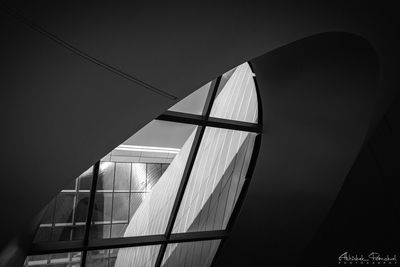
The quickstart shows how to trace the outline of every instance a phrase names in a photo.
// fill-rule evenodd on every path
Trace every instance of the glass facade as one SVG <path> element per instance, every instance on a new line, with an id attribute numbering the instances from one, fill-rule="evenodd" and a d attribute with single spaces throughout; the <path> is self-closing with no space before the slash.
<path id="1" fill-rule="evenodd" d="M 199 150 L 198 155 L 195 161 L 177 217 L 173 230 L 173 233 L 221 230 L 225 229 L 229 219 L 245 180 L 252 153 L 256 135 L 253 133 L 208 127 L 205 131 Z"/>
<path id="2" fill-rule="evenodd" d="M 138 208 L 136 212 L 133 216 L 125 232 L 124 236 L 135 236 L 161 234 L 165 232 L 167 225 L 181 181 L 182 177 L 194 138 L 196 132 L 193 132 L 183 146 L 180 153 L 176 156 L 158 183 L 154 185 L 153 190 Z"/>
<path id="3" fill-rule="evenodd" d="M 255 147 L 260 139 L 261 128 L 259 123 L 257 94 L 253 74 L 249 65 L 245 63 L 231 70 L 205 85 L 171 108 L 167 118 L 159 117 L 105 156 L 66 187 L 47 205 L 34 239 L 33 251 L 35 255 L 28 256 L 24 266 L 129 266 L 210 266 L 222 239 L 228 236 L 236 204 L 240 201 L 243 189 L 251 178 L 251 170 L 256 158 Z M 74 248 L 65 253 L 50 254 L 45 251 L 54 252 L 54 248 Z M 224 123 L 210 123 L 210 117 L 224 119 Z M 245 129 L 242 122 L 247 122 Z"/>
<path id="4" fill-rule="evenodd" d="M 99 266 L 104 267 L 126 266 L 149 267 L 154 266 L 158 254 L 160 249 L 160 245 L 156 245 L 154 246 L 147 246 L 131 247 L 115 249 L 95 250 L 88 252 L 86 260 L 86 266 L 95 267 Z M 129 255 L 129 257 L 135 259 L 135 261 L 127 260 L 126 259 L 125 255 Z M 124 259 L 125 261 L 121 260 Z"/>
<path id="5" fill-rule="evenodd" d="M 35 243 L 50 241 L 61 241 L 82 240 L 84 234 L 87 215 L 91 183 L 93 175 L 93 168 L 91 167 L 71 183 L 64 188 L 47 206 L 43 216 L 39 227 L 34 239 Z"/>
<path id="6" fill-rule="evenodd" d="M 24 267 L 31 266 L 40 266 L 69 267 L 77 267 L 81 266 L 81 259 L 82 253 L 80 252 L 67 252 L 69 253 L 64 253 L 50 254 L 40 255 L 28 256 L 25 262 Z"/>
<path id="7" fill-rule="evenodd" d="M 93 210 L 92 223 L 90 230 L 90 235 L 92 239 L 121 237 L 123 236 L 130 221 L 146 197 L 148 197 L 154 186 L 168 167 L 170 163 L 137 163 L 101 162 L 100 165 Z"/>
<path id="8" fill-rule="evenodd" d="M 249 65 L 247 64 L 242 64 L 233 70 L 229 71 L 226 75 L 225 79 L 221 78 L 222 83 L 221 84 L 220 92 L 217 96 L 210 115 L 212 117 L 254 123 L 258 123 L 258 110 L 256 86 L 254 80 L 254 75 Z"/>
<path id="9" fill-rule="evenodd" d="M 202 267 L 206 267 L 210 266 L 218 248 L 221 240 L 207 240 L 205 241 L 189 242 L 168 244 L 162 263 L 162 266 L 166 267 L 183 266 Z"/>
<path id="10" fill-rule="evenodd" d="M 213 82 L 209 82 L 185 98 L 169 109 L 167 110 L 172 111 L 186 113 L 200 115 L 202 114 L 208 93 Z"/>

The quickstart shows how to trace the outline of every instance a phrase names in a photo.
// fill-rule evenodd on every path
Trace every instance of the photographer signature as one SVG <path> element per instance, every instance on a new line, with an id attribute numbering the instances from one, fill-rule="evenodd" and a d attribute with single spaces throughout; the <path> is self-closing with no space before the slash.
<path id="1" fill-rule="evenodd" d="M 353 263 L 370 264 L 368 263 L 376 264 L 374 263 L 381 264 L 397 264 L 397 255 L 395 254 L 391 256 L 390 255 L 386 255 L 384 256 L 379 253 L 375 252 L 372 252 L 365 256 L 362 254 L 355 254 L 353 255 L 348 252 L 345 252 L 338 257 L 338 262 L 339 264 L 344 263 L 344 264 L 348 263 L 352 264 Z"/>

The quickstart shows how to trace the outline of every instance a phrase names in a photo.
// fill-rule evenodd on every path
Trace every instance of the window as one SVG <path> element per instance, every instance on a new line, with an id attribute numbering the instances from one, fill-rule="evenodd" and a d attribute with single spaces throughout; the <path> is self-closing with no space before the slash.
<path id="1" fill-rule="evenodd" d="M 256 161 L 262 128 L 254 74 L 247 62 L 213 80 L 172 107 L 101 159 L 58 194 L 47 206 L 36 234 L 30 253 L 24 266 L 210 266 L 219 247 L 227 236 L 243 199 Z"/>

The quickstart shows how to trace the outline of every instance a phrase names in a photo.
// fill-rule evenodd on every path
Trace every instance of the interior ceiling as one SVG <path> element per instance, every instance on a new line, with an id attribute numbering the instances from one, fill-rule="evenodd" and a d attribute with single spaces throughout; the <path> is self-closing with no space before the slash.
<path id="1" fill-rule="evenodd" d="M 179 3 L 164 2 L 157 5 L 153 2 L 101 3 L 90 1 L 81 2 L 43 0 L 39 1 L 5 1 L 7 5 L 18 9 L 21 13 L 47 30 L 89 54 L 145 82 L 176 96 L 176 101 L 164 97 L 104 69 L 80 57 L 30 28 L 4 11 L 4 6 L 0 6 L 1 48 L 0 52 L 1 74 L 0 110 L 2 115 L 1 145 L 2 149 L 0 189 L 0 207 L 2 214 L 0 225 L 0 249 L 18 234 L 39 211 L 62 187 L 96 161 L 175 103 L 218 75 L 241 63 L 298 40 L 321 32 L 340 31 L 353 33 L 361 36 L 370 43 L 378 56 L 380 92 L 369 108 L 371 113 L 369 126 L 372 130 L 390 102 L 397 87 L 398 71 L 394 65 L 399 61 L 397 11 L 386 3 L 374 3 L 362 1 L 278 1 L 243 1 L 239 3 L 208 3 L 204 1 Z M 349 167 L 355 158 L 349 157 Z M 344 179 L 344 171 L 339 179 Z M 264 121 L 268 130 L 268 121 Z"/>
<path id="2" fill-rule="evenodd" d="M 149 123 L 137 132 L 122 143 L 122 144 L 126 145 L 147 146 L 157 147 L 172 148 L 181 148 L 189 137 L 196 127 L 193 125 L 154 120 Z"/>

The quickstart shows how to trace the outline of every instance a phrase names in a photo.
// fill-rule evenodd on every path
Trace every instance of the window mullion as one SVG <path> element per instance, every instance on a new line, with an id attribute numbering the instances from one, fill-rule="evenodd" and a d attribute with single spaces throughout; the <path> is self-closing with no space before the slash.
<path id="1" fill-rule="evenodd" d="M 205 126 L 199 125 L 197 130 L 185 168 L 179 188 L 176 197 L 166 229 L 165 235 L 168 243 L 170 238 L 173 228 L 185 191 L 199 148 L 205 130 Z M 221 79 L 221 75 L 213 81 L 206 100 L 203 111 L 202 116 L 204 121 L 208 120 L 216 95 L 219 85 Z M 168 244 L 167 243 L 161 245 L 155 265 L 157 267 L 161 266 L 164 255 Z"/>
<path id="2" fill-rule="evenodd" d="M 243 131 L 259 133 L 263 132 L 262 131 L 262 125 L 259 123 L 253 123 L 214 117 L 210 117 L 206 119 L 202 116 L 176 112 L 168 111 L 163 114 L 157 117 L 156 120 L 166 121 L 189 124 L 206 126 L 210 127 Z"/>
<path id="3" fill-rule="evenodd" d="M 173 204 L 164 234 L 158 235 L 139 237 L 125 237 L 111 238 L 107 240 L 90 240 L 90 231 L 95 206 L 96 189 L 99 175 L 100 161 L 96 162 L 93 168 L 93 179 L 90 191 L 89 201 L 83 241 L 77 242 L 72 242 L 71 247 L 67 249 L 60 247 L 53 248 L 53 251 L 81 251 L 81 266 L 85 267 L 88 251 L 103 249 L 120 248 L 136 246 L 146 246 L 161 245 L 154 265 L 157 267 L 161 266 L 168 244 L 173 243 L 205 241 L 208 240 L 220 240 L 222 241 L 217 252 L 218 253 L 229 233 L 241 207 L 249 184 L 250 178 L 246 179 L 244 183 L 225 230 L 184 233 L 172 233 L 187 187 L 205 131 L 206 127 L 211 127 L 258 133 L 262 133 L 262 125 L 261 120 L 257 123 L 244 122 L 221 118 L 214 118 L 210 117 L 213 105 L 216 99 L 222 76 L 220 76 L 211 82 L 210 88 L 207 95 L 201 116 L 193 114 L 171 111 L 167 111 L 155 119 L 160 120 L 197 125 L 195 136 L 188 156 L 177 192 Z M 259 134 L 256 138 L 253 153 L 251 157 L 246 177 L 251 177 L 253 172 L 259 150 L 261 135 Z M 132 190 L 132 162 L 131 164 L 128 197 L 128 223 L 130 220 L 130 206 Z M 113 187 L 111 205 L 111 222 L 113 221 L 114 195 L 115 179 L 117 163 L 114 163 L 114 168 Z M 257 84 L 256 89 L 258 98 L 259 114 L 261 109 L 259 94 Z M 146 165 L 146 192 L 147 188 L 147 163 Z M 215 264 L 215 254 L 212 264 Z M 110 228 L 110 236 L 112 228 L 111 223 Z M 56 209 L 56 202 L 53 208 Z"/>
<path id="4" fill-rule="evenodd" d="M 96 194 L 96 190 L 98 178 L 100 161 L 98 161 L 94 166 L 93 170 L 93 174 L 92 185 L 90 193 L 89 204 L 86 222 L 85 233 L 83 243 L 83 248 L 81 262 L 81 267 L 85 267 L 86 263 L 87 252 L 87 248 L 89 240 L 90 228 L 93 214 L 94 204 Z"/>
<path id="5" fill-rule="evenodd" d="M 210 114 L 214 101 L 215 100 L 219 85 L 221 80 L 221 76 L 220 76 L 214 80 L 213 81 L 210 87 L 211 87 L 207 96 L 206 101 L 204 105 L 203 113 L 202 114 L 206 120 L 207 120 Z"/>
<path id="6" fill-rule="evenodd" d="M 205 127 L 203 126 L 198 126 L 196 133 L 187 161 L 182 177 L 182 178 L 175 200 L 168 222 L 165 234 L 168 243 L 168 241 L 172 232 L 173 228 L 185 191 L 196 157 L 197 153 L 199 149 L 202 137 L 204 133 Z M 162 244 L 156 262 L 155 266 L 158 267 L 161 265 L 165 252 L 167 244 Z"/>

